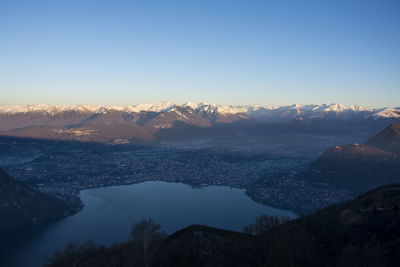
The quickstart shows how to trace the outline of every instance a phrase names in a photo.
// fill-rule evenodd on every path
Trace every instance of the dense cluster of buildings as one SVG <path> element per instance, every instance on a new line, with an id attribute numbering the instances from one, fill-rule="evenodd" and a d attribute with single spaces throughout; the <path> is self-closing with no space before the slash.
<path id="1" fill-rule="evenodd" d="M 9 167 L 9 171 L 15 178 L 23 181 L 39 191 L 54 195 L 80 207 L 79 192 L 84 189 L 89 188 L 136 183 L 153 180 L 158 180 L 172 182 L 181 182 L 194 186 L 223 185 L 240 188 L 249 188 L 261 178 L 288 169 L 304 164 L 304 160 L 297 158 L 280 158 L 263 155 L 251 155 L 244 153 L 226 151 L 200 150 L 147 149 L 141 150 L 118 152 L 108 152 L 78 151 L 60 152 L 45 154 L 32 161 Z M 261 195 L 258 191 L 256 199 Z"/>

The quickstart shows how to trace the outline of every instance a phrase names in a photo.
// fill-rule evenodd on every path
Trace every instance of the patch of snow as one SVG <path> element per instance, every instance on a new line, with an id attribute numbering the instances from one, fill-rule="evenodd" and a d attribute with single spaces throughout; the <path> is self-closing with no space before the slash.
<path id="1" fill-rule="evenodd" d="M 183 114 L 177 110 L 176 109 L 172 110 L 177 114 L 180 119 L 188 120 L 188 117 L 184 114 Z"/>
<path id="2" fill-rule="evenodd" d="M 174 103 L 167 101 L 162 101 L 160 102 L 148 104 L 140 104 L 133 106 L 131 110 L 134 112 L 139 112 L 143 111 L 150 112 L 163 112 L 171 110 L 175 105 Z"/>
<path id="3" fill-rule="evenodd" d="M 386 108 L 379 110 L 374 114 L 373 113 L 373 118 L 375 119 L 384 118 L 395 119 L 399 119 L 400 117 L 400 107 L 395 107 L 397 108 Z"/>

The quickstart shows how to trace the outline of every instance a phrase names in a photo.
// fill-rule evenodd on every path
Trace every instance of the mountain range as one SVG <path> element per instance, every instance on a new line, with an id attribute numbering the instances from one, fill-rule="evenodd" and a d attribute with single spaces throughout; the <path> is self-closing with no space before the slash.
<path id="1" fill-rule="evenodd" d="M 328 104 L 311 104 L 307 105 L 299 104 L 295 104 L 287 106 L 259 106 L 255 105 L 241 106 L 223 105 L 212 103 L 196 103 L 190 102 L 180 105 L 165 101 L 149 104 L 141 104 L 130 106 L 105 106 L 83 105 L 72 106 L 70 105 L 50 105 L 44 104 L 20 106 L 18 105 L 0 107 L 0 114 L 35 113 L 54 115 L 67 112 L 105 114 L 115 111 L 119 111 L 127 114 L 132 113 L 140 113 L 144 112 L 163 113 L 174 111 L 179 114 L 179 110 L 188 110 L 195 113 L 208 114 L 224 116 L 238 114 L 264 122 L 269 121 L 283 121 L 301 118 L 305 119 L 314 118 L 334 117 L 339 118 L 350 118 L 356 115 L 366 118 L 400 118 L 400 107 L 394 108 L 379 108 L 369 109 L 356 105 Z M 183 120 L 186 117 L 182 116 Z"/>
<path id="2" fill-rule="evenodd" d="M 400 107 L 396 108 L 367 109 L 357 105 L 349 106 L 338 104 L 293 105 L 287 106 L 233 106 L 204 103 L 197 104 L 190 102 L 180 105 L 164 101 L 158 103 L 129 106 L 90 106 L 84 105 L 68 106 L 37 105 L 0 107 L 0 135 L 37 138 L 88 141 L 92 141 L 113 144 L 131 143 L 139 140 L 146 142 L 158 140 L 164 140 L 177 135 L 182 138 L 192 134 L 207 131 L 206 135 L 215 135 L 215 126 L 219 135 L 226 135 L 226 131 L 220 134 L 221 127 L 239 126 L 243 129 L 248 129 L 252 126 L 275 123 L 289 123 L 293 121 L 304 121 L 319 122 L 324 121 L 345 123 L 350 122 L 396 121 L 400 119 Z M 203 130 L 211 127 L 214 131 Z"/>

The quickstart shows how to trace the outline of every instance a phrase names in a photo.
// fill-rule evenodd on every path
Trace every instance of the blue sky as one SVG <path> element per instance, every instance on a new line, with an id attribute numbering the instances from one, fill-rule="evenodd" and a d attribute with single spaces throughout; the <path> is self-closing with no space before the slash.
<path id="1" fill-rule="evenodd" d="M 368 107 L 400 106 L 400 1 L 379 0 L 373 1 L 363 0 L 267 1 L 246 0 L 158 1 L 73 1 L 8 1 L 0 0 L 0 105 L 45 103 L 54 104 L 109 104 L 127 105 L 165 100 L 181 103 L 188 101 L 233 104 L 285 105 L 295 103 L 329 103 L 358 104 Z"/>

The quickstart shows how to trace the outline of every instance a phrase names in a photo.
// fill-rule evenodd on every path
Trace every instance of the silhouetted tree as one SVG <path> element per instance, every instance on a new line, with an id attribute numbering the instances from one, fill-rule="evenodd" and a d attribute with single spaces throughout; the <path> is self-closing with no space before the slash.
<path id="1" fill-rule="evenodd" d="M 130 236 L 130 241 L 139 245 L 143 250 L 143 261 L 147 266 L 148 261 L 151 251 L 149 251 L 149 247 L 152 243 L 165 237 L 166 235 L 164 232 L 160 231 L 161 227 L 160 225 L 155 223 L 151 218 L 146 219 L 142 219 L 139 223 L 133 225 Z"/>
<path id="2" fill-rule="evenodd" d="M 129 239 L 129 242 L 125 242 L 120 244 L 115 244 L 114 246 L 107 248 L 103 246 L 96 246 L 90 240 L 80 246 L 72 242 L 69 242 L 64 249 L 53 254 L 53 256 L 47 260 L 49 262 L 44 265 L 46 266 L 57 267 L 95 267 L 134 266 L 148 266 L 155 249 L 153 243 L 165 237 L 165 233 L 160 231 L 161 226 L 157 224 L 151 219 L 143 219 L 138 223 L 133 225 Z"/>
<path id="3" fill-rule="evenodd" d="M 256 218 L 256 222 L 243 227 L 243 232 L 250 234 L 257 235 L 266 231 L 267 231 L 276 226 L 287 222 L 290 221 L 290 218 L 286 216 L 281 216 L 275 215 L 277 216 L 272 216 L 264 214 Z"/>

